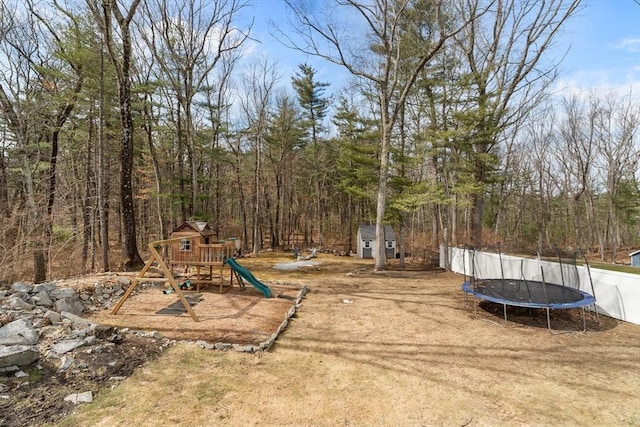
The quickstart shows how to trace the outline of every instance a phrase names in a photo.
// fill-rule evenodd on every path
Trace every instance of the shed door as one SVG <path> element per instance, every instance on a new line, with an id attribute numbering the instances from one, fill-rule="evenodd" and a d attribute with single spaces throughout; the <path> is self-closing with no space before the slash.
<path id="1" fill-rule="evenodd" d="M 371 241 L 365 240 L 363 245 L 362 252 L 362 258 L 373 258 L 372 254 L 372 250 Z"/>

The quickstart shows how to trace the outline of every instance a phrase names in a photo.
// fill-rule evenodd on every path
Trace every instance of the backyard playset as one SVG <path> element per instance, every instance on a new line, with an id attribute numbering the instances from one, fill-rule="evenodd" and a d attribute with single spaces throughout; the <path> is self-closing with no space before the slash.
<path id="1" fill-rule="evenodd" d="M 234 276 L 240 287 L 244 288 L 244 279 L 257 289 L 267 298 L 271 298 L 271 291 L 269 287 L 258 281 L 250 271 L 239 264 L 233 257 L 238 251 L 237 245 L 238 241 L 234 239 L 214 242 L 214 234 L 206 222 L 189 222 L 183 224 L 174 230 L 169 239 L 154 241 L 148 244 L 149 251 L 151 256 L 112 311 L 115 315 L 129 297 L 138 284 L 145 280 L 145 276 L 154 264 L 159 268 L 170 287 L 166 288 L 165 293 L 175 293 L 188 313 L 195 322 L 199 320 L 188 301 L 185 297 L 183 291 L 194 291 L 198 292 L 209 286 L 218 286 L 219 293 L 223 292 L 224 287 L 232 287 Z M 228 273 L 224 270 L 228 266 Z"/>

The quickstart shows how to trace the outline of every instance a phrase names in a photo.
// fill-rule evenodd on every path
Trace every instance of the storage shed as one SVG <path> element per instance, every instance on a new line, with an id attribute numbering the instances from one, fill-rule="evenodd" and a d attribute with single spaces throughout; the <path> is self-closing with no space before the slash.
<path id="1" fill-rule="evenodd" d="M 360 225 L 357 234 L 357 255 L 361 258 L 373 258 L 373 249 L 375 238 L 375 233 L 376 225 Z M 391 259 L 396 257 L 396 241 L 394 232 L 391 226 L 387 225 L 384 225 L 384 234 L 386 258 Z"/>
<path id="2" fill-rule="evenodd" d="M 629 254 L 631 263 L 630 261 L 631 266 L 633 266 L 640 267 L 640 249 Z"/>

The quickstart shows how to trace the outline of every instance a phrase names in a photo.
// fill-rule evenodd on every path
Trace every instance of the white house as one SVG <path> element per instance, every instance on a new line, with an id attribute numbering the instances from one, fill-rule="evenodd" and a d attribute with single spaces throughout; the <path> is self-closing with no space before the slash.
<path id="1" fill-rule="evenodd" d="M 373 258 L 373 249 L 375 238 L 375 225 L 360 225 L 357 234 L 357 255 L 361 258 Z M 395 235 L 391 226 L 385 224 L 384 229 L 384 234 L 386 258 L 389 259 L 395 258 L 397 250 Z"/>

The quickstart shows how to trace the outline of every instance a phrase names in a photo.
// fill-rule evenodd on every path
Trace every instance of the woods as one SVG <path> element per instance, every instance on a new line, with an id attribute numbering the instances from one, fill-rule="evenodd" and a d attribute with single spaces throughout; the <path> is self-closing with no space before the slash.
<path id="1" fill-rule="evenodd" d="M 251 0 L 206 0 L 152 1 L 88 0 L 69 3 L 0 1 L 0 245 L 0 280 L 32 277 L 34 253 L 46 253 L 48 276 L 117 269 L 134 270 L 142 265 L 141 249 L 150 241 L 163 239 L 184 220 L 207 220 L 218 238 L 241 238 L 246 254 L 266 249 L 315 248 L 353 253 L 358 224 L 393 225 L 406 255 L 418 258 L 442 244 L 480 244 L 500 241 L 518 251 L 546 251 L 552 244 L 599 254 L 603 260 L 616 261 L 619 250 L 640 245 L 637 178 L 640 107 L 633 92 L 560 93 L 551 91 L 564 53 L 551 50 L 569 20 L 579 19 L 580 0 L 537 1 L 531 0 L 356 0 L 312 2 L 285 0 L 291 26 L 273 25 L 270 32 L 300 60 L 292 70 L 279 66 L 277 58 L 256 54 L 255 15 Z M 316 63 L 330 64 L 346 74 L 335 80 L 320 72 Z M 384 247 L 375 248 L 377 269 L 385 269 Z"/>

